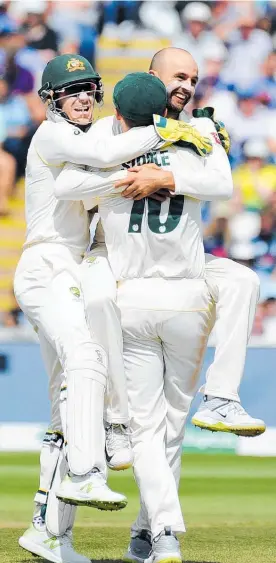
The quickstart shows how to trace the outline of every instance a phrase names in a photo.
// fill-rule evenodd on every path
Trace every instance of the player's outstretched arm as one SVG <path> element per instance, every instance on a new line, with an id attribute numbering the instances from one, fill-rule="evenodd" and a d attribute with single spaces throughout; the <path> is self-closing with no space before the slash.
<path id="1" fill-rule="evenodd" d="M 226 200 L 231 198 L 233 193 L 233 184 L 230 165 L 226 154 L 217 137 L 217 134 L 213 125 L 210 120 L 205 120 L 209 122 L 208 126 L 213 145 L 213 152 L 206 157 L 202 157 L 188 150 L 184 148 L 176 148 L 177 152 L 171 163 L 171 171 L 166 171 L 152 165 L 146 165 L 129 169 L 128 174 L 125 179 L 116 182 L 116 187 L 120 189 L 125 188 L 121 195 L 138 200 L 151 194 L 159 189 L 166 189 L 173 193 L 187 195 L 194 198 L 205 201 L 220 200 Z M 136 176 L 129 176 L 135 172 Z M 211 133 L 215 134 L 212 138 Z"/>
<path id="2" fill-rule="evenodd" d="M 90 171 L 71 163 L 67 163 L 55 181 L 54 194 L 57 199 L 75 201 L 85 200 L 87 198 L 95 198 L 108 195 L 115 191 L 114 188 L 115 181 L 126 178 L 127 172 L 119 169 L 106 171 Z"/>
<path id="3" fill-rule="evenodd" d="M 56 123 L 45 121 L 42 125 L 37 133 L 34 141 L 37 153 L 46 164 L 59 165 L 65 162 L 72 162 L 76 164 L 82 164 L 99 168 L 113 167 L 130 160 L 143 154 L 153 148 L 160 142 L 160 138 L 155 131 L 153 125 L 148 127 L 136 128 L 117 136 L 108 135 L 100 138 L 98 132 L 93 135 L 93 125 L 90 133 L 84 133 L 75 127 L 70 126 L 66 123 Z"/>

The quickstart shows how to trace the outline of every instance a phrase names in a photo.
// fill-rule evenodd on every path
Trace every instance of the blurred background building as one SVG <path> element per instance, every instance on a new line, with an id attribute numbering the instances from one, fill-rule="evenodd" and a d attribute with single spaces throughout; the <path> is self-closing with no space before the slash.
<path id="1" fill-rule="evenodd" d="M 80 53 L 92 61 L 103 78 L 105 91 L 105 103 L 100 112 L 99 118 L 112 113 L 112 92 L 114 84 L 129 71 L 147 70 L 152 55 L 162 47 L 172 45 L 185 48 L 191 52 L 199 64 L 200 79 L 192 107 L 215 106 L 217 117 L 223 121 L 231 135 L 232 145 L 230 156 L 235 186 L 235 195 L 231 202 L 216 204 L 206 204 L 203 209 L 206 250 L 218 256 L 230 257 L 254 269 L 260 275 L 262 292 L 254 327 L 255 338 L 272 344 L 276 343 L 276 2 L 263 0 L 195 2 L 175 1 L 92 1 L 0 0 L 0 317 L 1 335 L 7 334 L 7 328 L 16 330 L 25 324 L 13 296 L 12 280 L 24 237 L 24 169 L 27 150 L 33 133 L 44 118 L 44 108 L 36 93 L 39 86 L 43 68 L 48 60 L 60 53 Z"/>

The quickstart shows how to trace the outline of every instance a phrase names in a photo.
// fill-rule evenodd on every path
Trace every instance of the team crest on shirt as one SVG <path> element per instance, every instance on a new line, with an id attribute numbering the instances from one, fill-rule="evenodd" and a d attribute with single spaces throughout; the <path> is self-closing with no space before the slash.
<path id="1" fill-rule="evenodd" d="M 75 297 L 80 298 L 80 289 L 77 287 L 70 287 L 70 289 L 69 287 L 70 291 Z"/>
<path id="2" fill-rule="evenodd" d="M 68 72 L 73 72 L 79 70 L 85 70 L 85 67 L 84 62 L 76 58 L 71 58 L 67 63 L 67 68 Z"/>

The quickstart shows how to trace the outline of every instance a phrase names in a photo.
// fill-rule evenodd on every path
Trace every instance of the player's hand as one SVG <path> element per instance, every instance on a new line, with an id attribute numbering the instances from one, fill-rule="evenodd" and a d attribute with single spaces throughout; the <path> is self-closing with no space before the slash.
<path id="1" fill-rule="evenodd" d="M 176 143 L 180 146 L 189 148 L 201 156 L 205 156 L 211 153 L 213 149 L 212 143 L 210 139 L 201 135 L 194 126 L 192 126 L 184 122 L 166 118 L 157 115 L 153 115 L 154 121 L 154 126 L 157 133 L 164 141 L 168 141 L 168 145 L 172 143 Z"/>
<path id="2" fill-rule="evenodd" d="M 128 173 L 125 179 L 117 181 L 115 184 L 115 188 L 127 187 L 121 193 L 122 197 L 138 200 L 151 196 L 154 193 L 159 191 L 162 184 L 165 172 L 157 166 L 153 164 L 143 165 L 138 167 L 134 167 L 128 170 Z"/>
<path id="3" fill-rule="evenodd" d="M 223 122 L 216 120 L 215 115 L 215 111 L 213 107 L 206 107 L 204 108 L 194 109 L 192 113 L 194 117 L 207 117 L 213 121 L 221 143 L 227 154 L 229 153 L 231 144 L 230 138 L 228 133 Z"/>

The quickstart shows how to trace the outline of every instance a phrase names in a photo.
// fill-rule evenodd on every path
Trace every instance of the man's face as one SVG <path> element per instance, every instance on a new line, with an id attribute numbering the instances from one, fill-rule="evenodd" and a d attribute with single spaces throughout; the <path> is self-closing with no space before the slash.
<path id="1" fill-rule="evenodd" d="M 81 125 L 87 125 L 92 122 L 94 104 L 95 100 L 96 84 L 92 83 L 75 84 L 68 86 L 58 92 L 58 98 L 62 111 L 66 113 L 69 121 Z"/>
<path id="2" fill-rule="evenodd" d="M 187 53 L 181 53 L 167 58 L 163 63 L 160 69 L 156 74 L 162 80 L 166 87 L 168 95 L 168 111 L 178 115 L 193 96 L 198 79 L 198 68 L 193 58 Z"/>
<path id="3" fill-rule="evenodd" d="M 276 53 L 274 52 L 269 55 L 265 64 L 265 69 L 266 75 L 270 77 L 274 77 L 276 74 Z"/>
<path id="4" fill-rule="evenodd" d="M 188 23 L 188 29 L 194 38 L 197 39 L 202 32 L 206 30 L 206 23 L 204 22 L 193 20 Z"/>

